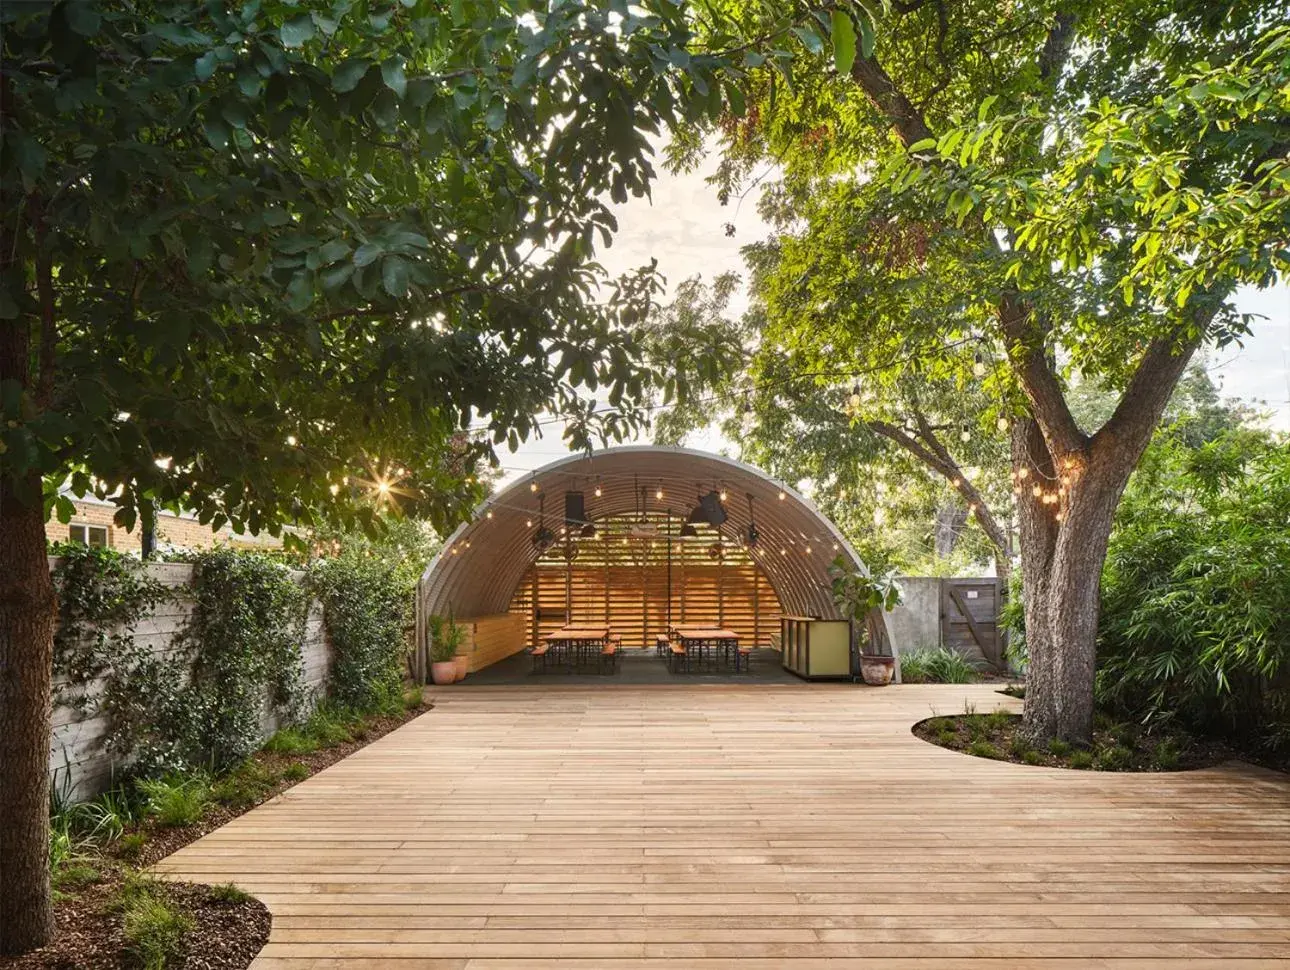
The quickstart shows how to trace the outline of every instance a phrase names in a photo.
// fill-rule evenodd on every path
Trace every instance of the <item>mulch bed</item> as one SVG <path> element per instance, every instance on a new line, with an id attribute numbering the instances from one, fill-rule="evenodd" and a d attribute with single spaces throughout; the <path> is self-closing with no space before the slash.
<path id="1" fill-rule="evenodd" d="M 1223 743 L 1176 732 L 1146 733 L 1133 726 L 1099 719 L 1090 748 L 1082 748 L 1063 744 L 1035 745 L 1021 735 L 1021 715 L 999 712 L 991 714 L 965 714 L 933 717 L 919 722 L 911 728 L 916 736 L 930 743 L 974 756 L 1026 765 L 1085 770 L 1143 772 L 1179 771 L 1210 767 L 1243 755 Z"/>
<path id="2" fill-rule="evenodd" d="M 372 717 L 364 722 L 364 728 L 351 740 L 308 753 L 284 754 L 261 751 L 252 756 L 249 762 L 265 767 L 276 775 L 293 764 L 304 763 L 309 769 L 309 777 L 352 754 L 431 709 L 432 704 L 428 704 L 394 715 Z M 254 804 L 236 808 L 225 805 L 214 805 L 197 824 L 179 828 L 167 828 L 151 824 L 138 825 L 135 830 L 146 833 L 147 841 L 140 852 L 131 861 L 140 868 L 146 868 L 192 842 L 299 783 L 295 781 L 280 778 L 264 796 Z"/>
<path id="3" fill-rule="evenodd" d="M 120 867 L 102 870 L 102 879 L 59 900 L 55 907 L 56 934 L 52 944 L 21 957 L 0 960 L 0 965 L 15 970 L 117 970 L 135 965 L 126 954 L 121 915 L 114 909 L 114 899 L 125 878 L 126 870 Z M 231 903 L 213 898 L 209 886 L 174 882 L 158 882 L 155 892 L 192 917 L 195 927 L 185 935 L 181 966 L 187 970 L 241 970 L 249 965 L 268 940 L 272 920 L 266 906 L 251 897 Z"/>
<path id="4" fill-rule="evenodd" d="M 121 918 L 111 904 L 127 876 L 154 863 L 303 780 L 278 779 L 256 803 L 236 808 L 214 804 L 198 824 L 170 829 L 146 822 L 133 828 L 148 838 L 139 852 L 127 861 L 108 854 L 88 856 L 85 861 L 100 873 L 98 881 L 73 889 L 64 888 L 54 907 L 56 927 L 54 942 L 41 949 L 17 958 L 0 958 L 0 967 L 11 970 L 128 970 L 134 966 L 125 950 Z M 196 927 L 185 936 L 185 952 L 178 966 L 188 970 L 245 970 L 269 938 L 272 917 L 262 903 L 253 899 L 229 902 L 214 898 L 208 885 L 160 881 L 154 890 L 193 918 Z M 310 777 L 431 709 L 428 704 L 398 714 L 368 719 L 351 740 L 309 753 L 285 754 L 258 752 L 251 760 L 277 775 L 288 766 L 303 763 L 308 767 Z"/>

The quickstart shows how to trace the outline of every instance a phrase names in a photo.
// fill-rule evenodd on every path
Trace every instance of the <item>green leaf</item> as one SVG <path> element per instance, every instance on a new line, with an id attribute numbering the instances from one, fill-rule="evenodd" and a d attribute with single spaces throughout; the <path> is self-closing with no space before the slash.
<path id="1" fill-rule="evenodd" d="M 490 104 L 485 116 L 485 122 L 488 128 L 493 131 L 500 130 L 504 124 L 506 119 L 506 107 L 505 102 L 499 99 L 495 99 Z"/>
<path id="2" fill-rule="evenodd" d="M 368 242 L 360 246 L 355 252 L 353 258 L 353 262 L 354 266 L 361 268 L 371 264 L 385 252 L 385 247 L 379 243 L 373 242 Z"/>
<path id="3" fill-rule="evenodd" d="M 101 25 L 101 17 L 95 5 L 85 0 L 73 0 L 63 5 L 63 14 L 69 27 L 76 33 L 84 37 L 92 37 L 97 33 Z"/>
<path id="4" fill-rule="evenodd" d="M 822 52 L 824 47 L 824 43 L 822 39 L 815 30 L 808 26 L 800 26 L 792 28 L 792 33 L 797 36 L 812 54 L 818 54 Z"/>
<path id="5" fill-rule="evenodd" d="M 301 312 L 309 307 L 313 301 L 313 284 L 311 274 L 304 272 L 299 272 L 294 275 L 287 289 L 287 304 L 289 308 L 297 312 Z"/>
<path id="6" fill-rule="evenodd" d="M 396 255 L 387 257 L 382 264 L 382 283 L 385 290 L 390 296 L 399 299 L 406 296 L 410 282 L 410 263 L 402 257 Z"/>
<path id="7" fill-rule="evenodd" d="M 230 130 L 223 120 L 213 117 L 205 117 L 202 122 L 204 134 L 211 147 L 217 150 L 225 150 L 229 147 Z"/>
<path id="8" fill-rule="evenodd" d="M 365 58 L 354 58 L 342 62 L 332 74 L 332 86 L 335 91 L 345 93 L 352 91 L 356 88 L 371 66 L 371 61 Z"/>
<path id="9" fill-rule="evenodd" d="M 218 60 L 214 51 L 208 51 L 196 59 L 195 66 L 195 73 L 196 79 L 200 82 L 204 82 L 208 80 L 212 77 L 217 66 Z"/>
<path id="10" fill-rule="evenodd" d="M 853 22 L 846 12 L 834 9 L 831 16 L 833 49 L 835 67 L 839 74 L 849 74 L 856 56 L 856 36 Z"/>
<path id="11" fill-rule="evenodd" d="M 63 524 L 69 524 L 75 513 L 75 504 L 66 495 L 59 495 L 55 501 L 55 510 L 58 521 Z"/>
<path id="12" fill-rule="evenodd" d="M 403 98 L 407 90 L 407 81 L 402 63 L 396 60 L 383 62 L 380 68 L 382 78 L 386 86 L 399 98 Z"/>
<path id="13" fill-rule="evenodd" d="M 872 23 L 866 14 L 862 13 L 859 18 L 860 48 L 861 56 L 867 59 L 872 56 L 876 39 Z"/>
<path id="14" fill-rule="evenodd" d="M 292 19 L 283 24 L 279 31 L 279 35 L 284 48 L 297 48 L 302 46 L 315 35 L 315 26 L 312 16 L 308 14 L 303 14 Z"/>

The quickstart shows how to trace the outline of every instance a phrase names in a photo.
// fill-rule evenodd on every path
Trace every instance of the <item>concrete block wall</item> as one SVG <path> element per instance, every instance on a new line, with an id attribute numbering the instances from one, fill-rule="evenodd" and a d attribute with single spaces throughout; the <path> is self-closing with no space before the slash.
<path id="1" fill-rule="evenodd" d="M 91 798 L 111 787 L 113 777 L 124 767 L 115 753 L 104 747 L 108 726 L 105 717 L 94 713 L 92 704 L 85 714 L 79 707 L 56 702 L 61 689 L 67 687 L 66 678 L 56 675 L 50 759 L 50 770 L 56 792 L 72 800 Z M 173 653 L 175 637 L 185 628 L 192 614 L 193 603 L 183 592 L 192 583 L 193 565 L 178 563 L 148 563 L 144 567 L 148 574 L 177 593 L 132 623 L 129 628 L 137 645 L 145 647 L 162 656 Z M 313 600 L 309 607 L 302 650 L 305 688 L 310 695 L 320 697 L 324 693 L 331 662 L 331 654 L 325 631 L 321 604 Z M 277 728 L 266 697 L 261 732 L 266 739 Z M 103 687 L 100 680 L 84 687 L 90 696 Z M 57 560 L 50 559 L 51 569 L 56 568 Z M 299 581 L 304 574 L 294 574 Z"/>

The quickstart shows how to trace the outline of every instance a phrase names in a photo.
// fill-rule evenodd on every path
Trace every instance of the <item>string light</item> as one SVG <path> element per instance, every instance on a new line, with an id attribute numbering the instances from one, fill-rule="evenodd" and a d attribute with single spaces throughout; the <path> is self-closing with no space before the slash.
<path id="1" fill-rule="evenodd" d="M 1039 498 L 1043 493 L 1042 487 L 1037 484 L 1032 487 L 1032 493 L 1034 497 Z"/>
<path id="2" fill-rule="evenodd" d="M 529 519 L 526 519 L 526 528 L 531 528 L 533 524 L 533 523 L 530 517 Z"/>
<path id="3" fill-rule="evenodd" d="M 491 520 L 494 516 L 494 514 L 492 510 L 488 510 L 486 514 L 486 518 Z"/>
<path id="4" fill-rule="evenodd" d="M 530 482 L 529 487 L 530 492 L 535 493 L 538 491 L 538 485 L 535 480 Z"/>
<path id="5" fill-rule="evenodd" d="M 1004 432 L 1008 431 L 1010 425 L 1008 419 L 1005 417 L 1000 417 L 997 422 L 998 431 Z"/>
<path id="6" fill-rule="evenodd" d="M 848 403 L 852 411 L 856 411 L 861 407 L 862 399 L 858 381 L 853 387 L 848 399 Z"/>
<path id="7" fill-rule="evenodd" d="M 986 366 L 979 352 L 974 357 L 973 372 L 976 377 L 980 377 L 985 376 Z"/>
<path id="8" fill-rule="evenodd" d="M 778 499 L 783 502 L 786 498 L 786 493 L 782 490 L 778 492 Z"/>
<path id="9" fill-rule="evenodd" d="M 661 501 L 664 497 L 664 493 L 660 484 L 656 489 L 655 494 L 656 499 Z"/>
<path id="10" fill-rule="evenodd" d="M 809 555 L 811 554 L 812 550 L 811 546 L 807 545 L 804 550 L 804 554 Z"/>
<path id="11" fill-rule="evenodd" d="M 1025 467 L 1021 467 L 1017 472 L 1017 476 L 1022 479 L 1024 479 L 1029 475 L 1029 470 Z"/>
<path id="12" fill-rule="evenodd" d="M 332 484 L 329 488 L 330 493 L 334 496 L 338 495 L 340 489 L 338 485 Z"/>
<path id="13" fill-rule="evenodd" d="M 724 488 L 720 491 L 719 496 L 721 501 L 724 502 L 726 501 L 728 496 L 727 492 Z"/>
<path id="14" fill-rule="evenodd" d="M 597 498 L 599 498 L 603 496 L 602 486 L 598 483 L 594 489 L 594 493 Z"/>

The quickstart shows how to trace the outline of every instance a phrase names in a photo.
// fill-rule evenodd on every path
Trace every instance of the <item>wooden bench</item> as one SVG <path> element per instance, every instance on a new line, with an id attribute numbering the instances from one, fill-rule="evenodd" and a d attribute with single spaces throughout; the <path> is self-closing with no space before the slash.
<path id="1" fill-rule="evenodd" d="M 604 673 L 606 666 L 611 671 L 615 670 L 619 647 L 621 642 L 617 637 L 608 641 L 602 648 L 600 653 L 601 663 L 601 672 Z"/>
<path id="2" fill-rule="evenodd" d="M 550 643 L 544 641 L 531 649 L 530 653 L 533 659 L 533 668 L 535 672 L 538 668 L 540 660 L 543 670 L 546 666 L 546 659 L 550 649 Z"/>
<path id="3" fill-rule="evenodd" d="M 681 643 L 669 643 L 670 652 L 669 659 L 669 668 L 674 670 L 679 666 L 688 666 L 688 657 L 686 649 Z"/>
<path id="4" fill-rule="evenodd" d="M 737 649 L 736 662 L 736 673 L 739 670 L 741 665 L 746 672 L 750 670 L 752 651 L 752 647 L 748 646 L 739 646 Z"/>
<path id="5" fill-rule="evenodd" d="M 669 636 L 661 634 L 656 637 L 656 655 L 660 657 L 666 656 L 666 652 L 671 644 Z"/>

